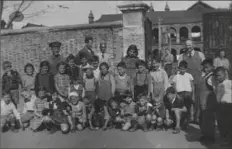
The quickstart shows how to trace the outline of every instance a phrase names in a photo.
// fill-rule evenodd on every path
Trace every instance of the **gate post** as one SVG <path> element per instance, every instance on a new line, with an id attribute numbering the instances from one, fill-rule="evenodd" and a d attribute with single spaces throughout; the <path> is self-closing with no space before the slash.
<path id="1" fill-rule="evenodd" d="M 119 5 L 118 7 L 122 13 L 123 19 L 123 56 L 127 55 L 126 54 L 127 49 L 131 44 L 135 44 L 138 47 L 139 51 L 139 58 L 145 60 L 145 33 L 144 18 L 146 13 L 149 8 L 150 7 L 146 4 L 140 1 L 135 2 L 133 1 L 128 1 L 123 4 L 124 5 Z"/>

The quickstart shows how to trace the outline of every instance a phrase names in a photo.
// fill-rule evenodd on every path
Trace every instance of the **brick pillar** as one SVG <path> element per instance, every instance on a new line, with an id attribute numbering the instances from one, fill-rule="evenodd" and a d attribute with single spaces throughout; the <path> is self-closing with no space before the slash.
<path id="1" fill-rule="evenodd" d="M 137 1 L 138 2 L 131 1 L 127 1 L 123 4 L 118 6 L 118 7 L 121 11 L 123 16 L 123 56 L 127 55 L 126 54 L 127 49 L 131 44 L 135 44 L 138 47 L 139 51 L 139 58 L 144 59 L 145 59 L 145 38 L 144 19 L 145 15 L 149 7 L 147 4 Z"/>

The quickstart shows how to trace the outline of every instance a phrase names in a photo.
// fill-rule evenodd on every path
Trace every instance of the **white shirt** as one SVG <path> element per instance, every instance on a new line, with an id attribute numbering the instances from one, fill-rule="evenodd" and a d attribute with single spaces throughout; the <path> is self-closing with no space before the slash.
<path id="1" fill-rule="evenodd" d="M 199 56 L 201 59 L 201 61 L 204 61 L 205 59 L 205 57 L 203 53 L 198 51 L 199 55 Z M 182 54 L 181 54 L 178 59 L 178 65 L 183 59 L 183 55 L 186 53 Z M 195 54 L 195 50 L 192 50 L 191 52 L 191 56 L 193 56 Z"/>
<path id="2" fill-rule="evenodd" d="M 30 101 L 24 103 L 24 108 L 23 113 L 25 113 L 30 110 L 31 111 L 35 111 L 35 102 L 37 98 L 35 95 L 32 95 Z"/>
<path id="3" fill-rule="evenodd" d="M 221 102 L 226 103 L 232 103 L 232 80 L 224 80 L 222 84 L 224 85 L 224 93 L 221 99 Z"/>
<path id="4" fill-rule="evenodd" d="M 9 104 L 6 104 L 3 98 L 1 101 L 1 117 L 6 116 L 10 116 L 12 114 L 17 118 L 15 119 L 20 119 L 20 115 L 15 106 L 11 101 Z"/>
<path id="5" fill-rule="evenodd" d="M 186 72 L 185 73 L 184 75 L 178 74 L 174 76 L 173 81 L 175 83 L 175 87 L 177 92 L 187 91 L 188 92 L 192 92 L 191 81 L 193 81 L 193 76 L 190 74 Z"/>
<path id="6" fill-rule="evenodd" d="M 98 58 L 99 56 L 99 61 L 100 63 L 105 62 L 109 64 L 109 59 L 113 58 L 110 54 L 106 53 L 97 53 Z"/>

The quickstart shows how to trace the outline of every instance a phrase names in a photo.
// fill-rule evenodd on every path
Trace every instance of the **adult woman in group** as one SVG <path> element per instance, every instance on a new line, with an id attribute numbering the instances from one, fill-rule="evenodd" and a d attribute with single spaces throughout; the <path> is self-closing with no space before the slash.
<path id="1" fill-rule="evenodd" d="M 226 54 L 224 50 L 220 50 L 217 56 L 214 60 L 214 65 L 215 69 L 218 67 L 224 67 L 227 71 L 228 74 L 230 68 L 230 64 L 229 60 L 225 57 Z"/>

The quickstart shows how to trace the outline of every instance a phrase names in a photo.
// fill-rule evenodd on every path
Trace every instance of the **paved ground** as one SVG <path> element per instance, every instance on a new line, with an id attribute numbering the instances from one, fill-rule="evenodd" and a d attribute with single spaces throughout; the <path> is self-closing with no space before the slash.
<path id="1" fill-rule="evenodd" d="M 209 148 L 199 143 L 198 139 L 200 135 L 199 129 L 195 126 L 189 128 L 189 132 L 182 132 L 178 135 L 174 135 L 171 131 L 164 131 L 158 132 L 154 131 L 145 133 L 139 130 L 136 132 L 122 132 L 118 130 L 97 131 L 93 132 L 86 130 L 82 132 L 72 133 L 64 135 L 59 132 L 51 135 L 47 131 L 34 133 L 30 131 L 20 132 L 19 133 L 7 132 L 1 135 L 1 148 Z"/>

